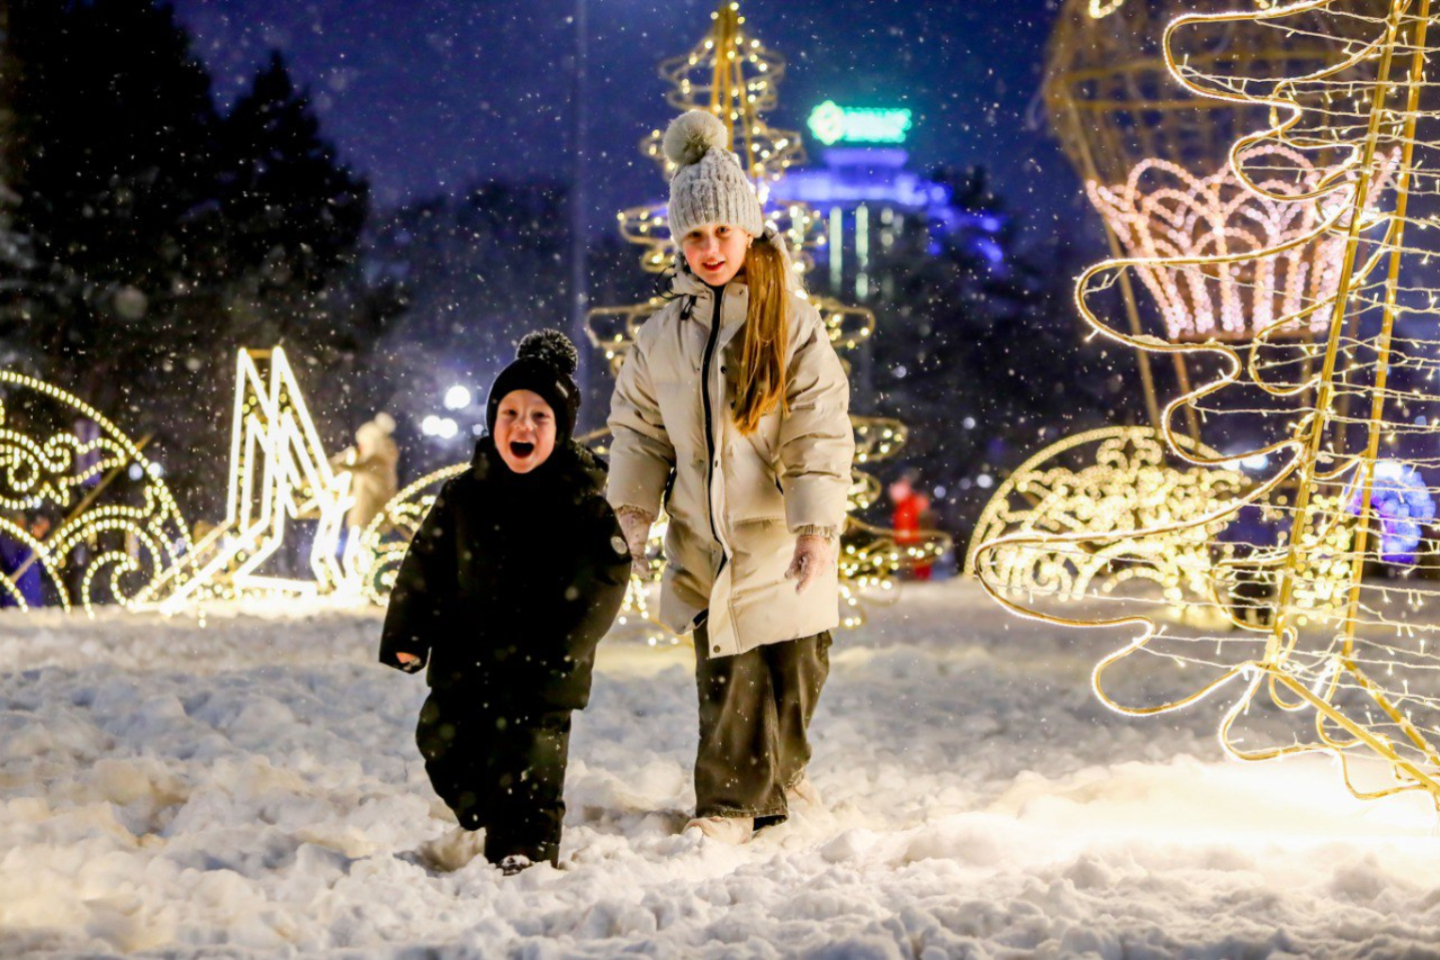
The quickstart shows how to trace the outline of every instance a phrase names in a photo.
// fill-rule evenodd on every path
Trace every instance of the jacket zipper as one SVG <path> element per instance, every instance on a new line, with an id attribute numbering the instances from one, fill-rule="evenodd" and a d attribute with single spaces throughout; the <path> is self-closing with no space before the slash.
<path id="1" fill-rule="evenodd" d="M 706 487 L 707 515 L 715 542 L 722 544 L 714 515 L 712 489 L 714 477 L 716 450 L 715 439 L 713 435 L 711 397 L 711 367 L 715 348 L 717 344 L 721 325 L 721 311 L 723 299 L 723 288 L 713 291 L 714 305 L 711 327 L 702 362 L 702 406 L 705 423 L 705 431 L 707 451 L 707 483 Z"/>

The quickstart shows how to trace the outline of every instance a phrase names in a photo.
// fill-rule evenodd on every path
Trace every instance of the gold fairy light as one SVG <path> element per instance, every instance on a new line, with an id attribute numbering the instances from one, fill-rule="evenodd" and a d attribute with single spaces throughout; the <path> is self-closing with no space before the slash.
<path id="1" fill-rule="evenodd" d="M 91 615 L 97 602 L 117 602 L 129 608 L 146 602 L 166 576 L 187 570 L 192 551 L 188 532 L 175 501 L 163 479 L 163 471 L 105 416 L 69 393 L 37 379 L 9 371 L 0 371 L 0 509 L 8 513 L 38 510 L 61 516 L 47 536 L 39 537 L 8 516 L 0 517 L 0 533 L 28 548 L 30 558 L 66 611 L 79 604 Z M 0 588 L 23 609 L 28 606 L 15 576 L 0 573 Z M 40 429 L 51 423 L 57 411 L 66 422 L 41 439 Z M 93 423 L 93 430 L 70 429 L 78 423 Z"/>
<path id="2" fill-rule="evenodd" d="M 1180 16 L 1164 32 L 1164 53 L 1173 76 L 1192 92 L 1262 111 L 1270 121 L 1236 140 L 1231 151 L 1234 178 L 1268 204 L 1309 206 L 1314 227 L 1307 235 L 1236 253 L 1114 258 L 1087 270 L 1077 286 L 1077 305 L 1096 335 L 1150 354 L 1187 355 L 1215 372 L 1168 403 L 1160 423 L 1167 454 L 1205 472 L 1229 471 L 1239 459 L 1254 476 L 1244 490 L 1227 486 L 1195 515 L 1162 515 L 1105 529 L 1083 523 L 1068 531 L 1037 523 L 979 545 L 973 563 L 988 593 L 1013 612 L 1057 625 L 1126 627 L 1137 635 L 1096 667 L 1092 686 L 1105 704 L 1129 715 L 1151 715 L 1189 706 L 1228 687 L 1233 693 L 1218 727 L 1221 747 L 1234 758 L 1257 761 L 1322 750 L 1338 757 L 1346 786 L 1363 799 L 1421 790 L 1440 803 L 1440 660 L 1434 655 L 1436 590 L 1415 574 L 1434 550 L 1440 419 L 1440 343 L 1432 334 L 1436 288 L 1427 264 L 1438 252 L 1431 220 L 1410 210 L 1410 199 L 1440 194 L 1440 146 L 1421 119 L 1435 115 L 1437 91 L 1425 74 L 1440 45 L 1431 31 L 1432 0 L 1308 1 L 1266 11 Z M 1277 293 L 1274 320 L 1258 326 L 1245 351 L 1218 340 L 1195 343 L 1138 335 L 1100 314 L 1117 279 L 1147 271 L 1173 278 L 1198 272 L 1213 284 L 1230 268 L 1265 263 L 1299 245 L 1329 243 L 1339 251 L 1337 277 L 1283 306 Z M 1187 598 L 1190 620 L 1161 617 L 1165 596 L 1134 584 L 1106 590 L 1111 571 L 1098 571 L 1082 590 L 1052 574 L 1014 578 L 1015 556 L 1067 556 L 1071 565 L 1098 551 L 1147 556 L 1193 543 L 1212 530 L 1215 557 L 1205 599 Z M 1215 47 L 1215 37 L 1244 37 L 1261 48 L 1298 31 L 1336 41 L 1320 67 L 1274 72 L 1275 62 L 1185 58 L 1183 51 Z M 1246 449 L 1221 454 L 1180 440 L 1175 420 L 1190 414 L 1216 436 L 1253 437 Z M 1156 699 L 1155 672 L 1183 669 L 1191 693 Z M 1329 158 L 1321 174 L 1286 151 Z M 1319 328 L 1313 343 L 1295 334 Z M 1258 270 L 1243 282 L 1267 283 Z M 1291 721 L 1277 738 L 1274 721 Z"/>

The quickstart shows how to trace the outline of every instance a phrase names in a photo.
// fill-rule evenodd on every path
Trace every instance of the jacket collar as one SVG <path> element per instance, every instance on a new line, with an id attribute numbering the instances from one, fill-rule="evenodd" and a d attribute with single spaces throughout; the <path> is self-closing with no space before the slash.
<path id="1" fill-rule="evenodd" d="M 749 287 L 742 278 L 737 278 L 729 282 L 724 289 L 721 344 L 727 343 L 743 328 L 748 304 Z M 694 298 L 696 308 L 689 311 L 689 319 L 696 320 L 707 328 L 710 323 L 714 290 L 686 270 L 676 272 L 671 284 L 672 291 L 678 296 Z"/>

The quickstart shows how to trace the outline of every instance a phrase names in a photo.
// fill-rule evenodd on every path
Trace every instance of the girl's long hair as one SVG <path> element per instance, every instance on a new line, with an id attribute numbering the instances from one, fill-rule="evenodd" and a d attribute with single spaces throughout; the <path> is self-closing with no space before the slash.
<path id="1" fill-rule="evenodd" d="M 786 354 L 789 342 L 791 269 L 781 243 L 758 237 L 746 253 L 745 270 L 749 294 L 746 322 L 744 326 L 734 419 L 741 433 L 747 435 L 754 432 L 763 416 L 778 407 L 783 411 L 787 410 L 786 391 Z"/>

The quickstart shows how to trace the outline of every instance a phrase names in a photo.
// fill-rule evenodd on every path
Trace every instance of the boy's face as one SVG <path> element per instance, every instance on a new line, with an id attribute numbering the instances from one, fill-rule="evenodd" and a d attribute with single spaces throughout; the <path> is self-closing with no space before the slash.
<path id="1" fill-rule="evenodd" d="M 553 410 L 541 396 L 529 390 L 517 390 L 509 393 L 501 400 L 497 410 L 494 441 L 501 458 L 512 471 L 518 474 L 528 473 L 542 465 L 553 452 L 556 438 L 556 422 Z"/>

